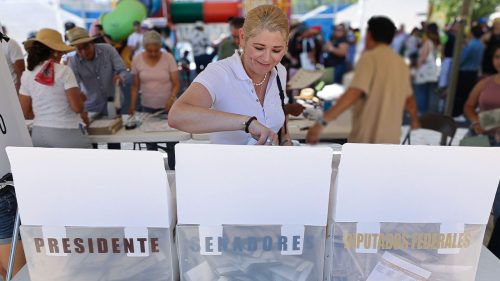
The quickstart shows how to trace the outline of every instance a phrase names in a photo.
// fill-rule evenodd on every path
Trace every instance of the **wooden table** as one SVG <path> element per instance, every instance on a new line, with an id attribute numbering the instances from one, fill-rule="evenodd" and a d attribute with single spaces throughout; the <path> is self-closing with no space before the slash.
<path id="1" fill-rule="evenodd" d="M 330 123 L 324 130 L 321 136 L 321 140 L 330 140 L 347 139 L 351 131 L 351 111 L 347 110 L 338 117 L 335 121 Z M 307 134 L 307 130 L 310 126 L 314 125 L 314 121 L 306 119 L 292 119 L 288 121 L 288 126 L 290 133 L 291 138 L 295 140 L 305 140 Z M 192 139 L 196 141 L 208 141 L 209 139 L 208 134 L 193 134 Z"/>

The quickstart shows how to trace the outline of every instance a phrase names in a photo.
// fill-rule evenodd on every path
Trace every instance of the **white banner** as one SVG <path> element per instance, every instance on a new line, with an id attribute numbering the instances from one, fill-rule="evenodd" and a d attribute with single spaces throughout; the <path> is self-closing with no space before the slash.
<path id="1" fill-rule="evenodd" d="M 5 146 L 33 146 L 25 123 L 19 102 L 13 81 L 2 49 L 0 47 L 0 129 L 0 177 L 10 172 L 10 165 L 5 150 Z"/>

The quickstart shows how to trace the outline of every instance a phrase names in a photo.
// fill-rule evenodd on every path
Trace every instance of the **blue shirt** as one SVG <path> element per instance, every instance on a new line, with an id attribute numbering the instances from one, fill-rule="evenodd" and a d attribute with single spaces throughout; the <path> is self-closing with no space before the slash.
<path id="1" fill-rule="evenodd" d="M 116 50 L 110 44 L 104 44 L 98 43 L 94 44 L 95 50 L 95 57 L 91 60 L 86 60 L 82 58 L 77 54 L 69 59 L 69 65 L 73 71 L 82 90 L 86 96 L 85 111 L 105 113 L 108 97 L 114 97 L 115 88 L 115 84 L 113 80 L 114 75 L 119 74 L 124 79 L 127 71 L 124 63 Z"/>
<path id="2" fill-rule="evenodd" d="M 476 38 L 469 41 L 462 51 L 460 59 L 460 71 L 479 71 L 481 64 L 483 56 L 484 50 L 484 46 L 480 40 Z"/>

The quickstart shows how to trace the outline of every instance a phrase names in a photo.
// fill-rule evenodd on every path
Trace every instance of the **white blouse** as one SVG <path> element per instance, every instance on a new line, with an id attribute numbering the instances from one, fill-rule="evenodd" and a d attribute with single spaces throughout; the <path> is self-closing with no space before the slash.
<path id="1" fill-rule="evenodd" d="M 254 89 L 253 82 L 244 69 L 239 54 L 235 53 L 234 55 L 228 58 L 209 64 L 206 69 L 197 76 L 193 82 L 197 82 L 205 86 L 212 98 L 212 109 L 225 112 L 257 117 L 258 121 L 275 132 L 277 133 L 284 123 L 285 117 L 281 104 L 276 76 L 277 72 L 275 68 L 272 69 L 263 104 L 261 104 Z M 251 136 L 243 131 L 235 131 L 215 132 L 210 134 L 210 142 L 218 144 L 248 144 L 250 140 Z M 283 90 L 286 90 L 286 70 L 284 66 L 279 63 L 278 71 Z"/>

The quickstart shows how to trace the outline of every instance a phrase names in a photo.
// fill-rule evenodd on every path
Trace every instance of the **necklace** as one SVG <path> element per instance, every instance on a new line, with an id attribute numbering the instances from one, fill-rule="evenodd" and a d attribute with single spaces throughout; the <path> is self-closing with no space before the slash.
<path id="1" fill-rule="evenodd" d="M 252 82 L 254 86 L 261 86 L 265 81 L 267 77 L 267 74 L 269 73 L 266 72 L 264 77 L 262 81 L 258 83 L 254 83 L 252 80 Z"/>

